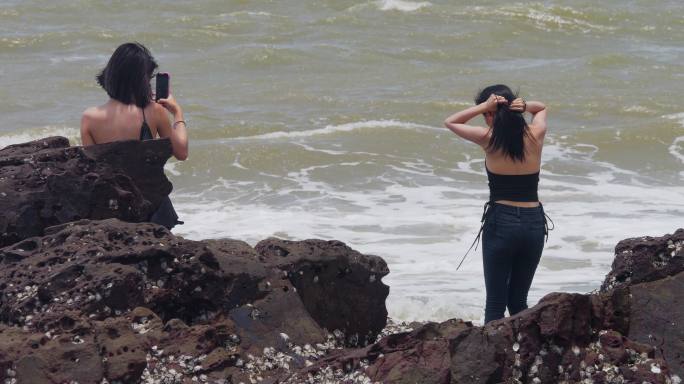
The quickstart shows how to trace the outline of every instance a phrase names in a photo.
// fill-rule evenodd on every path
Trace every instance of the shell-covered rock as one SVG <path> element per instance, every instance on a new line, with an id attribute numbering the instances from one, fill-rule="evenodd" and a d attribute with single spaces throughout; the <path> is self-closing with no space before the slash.
<path id="1" fill-rule="evenodd" d="M 257 368 L 249 359 L 272 349 L 274 362 L 279 352 L 283 368 L 273 362 L 263 365 L 275 369 L 305 367 L 307 353 L 296 346 L 331 346 L 348 342 L 347 334 L 362 334 L 374 339 L 378 323 L 384 325 L 386 318 L 384 303 L 388 290 L 379 278 L 388 271 L 381 258 L 361 255 L 339 242 L 306 241 L 289 243 L 290 257 L 276 262 L 256 251 L 246 243 L 234 240 L 189 241 L 173 235 L 163 227 L 148 223 L 127 223 L 114 218 L 100 221 L 84 220 L 47 228 L 44 236 L 29 238 L 0 250 L 0 367 L 6 367 L 0 378 L 10 372 L 24 382 L 61 382 L 81 378 L 80 382 L 99 382 L 103 377 L 110 381 L 134 382 L 144 375 L 178 375 L 191 378 L 199 372 L 208 377 L 220 378 L 234 375 L 247 381 Z M 312 278 L 311 270 L 321 271 L 320 283 L 348 287 L 364 280 L 353 292 L 366 298 L 359 301 L 356 296 L 329 291 L 328 304 L 341 318 L 353 318 L 355 313 L 363 313 L 368 323 L 345 322 L 335 324 L 308 310 L 312 304 L 306 289 L 300 291 L 296 288 L 306 276 Z M 345 275 L 325 273 L 339 268 L 348 270 Z M 316 243 L 316 254 L 304 252 Z M 39 368 L 26 370 L 22 362 Z M 372 303 L 379 308 L 366 308 L 364 303 Z M 367 277 L 373 274 L 380 276 L 372 281 Z"/>

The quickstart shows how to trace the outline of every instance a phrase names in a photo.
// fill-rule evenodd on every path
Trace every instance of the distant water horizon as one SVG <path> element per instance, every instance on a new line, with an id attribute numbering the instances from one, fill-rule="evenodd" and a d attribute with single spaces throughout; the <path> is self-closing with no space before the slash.
<path id="1" fill-rule="evenodd" d="M 172 197 L 184 224 L 174 232 L 189 239 L 232 238 L 254 243 L 270 236 L 292 239 L 339 239 L 360 252 L 384 257 L 392 272 L 383 280 L 392 288 L 387 303 L 390 315 L 398 321 L 464 319 L 482 322 L 484 293 L 480 250 L 471 254 L 460 271 L 455 267 L 475 237 L 488 192 L 481 150 L 455 136 L 441 125 L 446 116 L 471 104 L 479 88 L 502 82 L 518 90 L 522 98 L 545 101 L 549 109 L 549 129 L 544 150 L 539 195 L 557 228 L 551 232 L 529 297 L 530 306 L 551 291 L 588 292 L 599 287 L 612 262 L 614 245 L 623 238 L 672 233 L 684 224 L 684 107 L 679 96 L 684 75 L 684 4 L 679 1 L 640 2 L 606 1 L 478 2 L 477 6 L 455 1 L 345 0 L 258 2 L 231 1 L 145 2 L 129 7 L 119 3 L 23 1 L 0 1 L 0 147 L 52 135 L 66 136 L 78 146 L 80 114 L 86 107 L 105 103 L 106 95 L 93 80 L 118 44 L 136 40 L 148 46 L 164 71 L 171 73 L 172 91 L 184 108 L 190 136 L 190 158 L 184 162 L 171 160 L 165 169 L 174 186 Z"/>

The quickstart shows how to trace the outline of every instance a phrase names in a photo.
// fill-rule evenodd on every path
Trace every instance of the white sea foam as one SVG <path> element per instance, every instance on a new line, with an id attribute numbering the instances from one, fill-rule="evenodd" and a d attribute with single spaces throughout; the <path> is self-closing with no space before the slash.
<path id="1" fill-rule="evenodd" d="M 612 31 L 616 29 L 614 26 L 602 25 L 591 23 L 583 19 L 583 15 L 579 12 L 569 7 L 562 7 L 557 9 L 545 7 L 546 8 L 536 9 L 526 4 L 506 4 L 499 7 L 481 6 L 477 6 L 469 8 L 463 11 L 463 14 L 467 14 L 483 16 L 496 15 L 516 19 L 525 19 L 534 27 L 544 31 L 561 30 L 578 30 L 584 33 L 588 33 L 594 31 Z M 557 10 L 562 12 L 562 14 L 557 14 Z"/>
<path id="2" fill-rule="evenodd" d="M 220 14 L 219 17 L 240 17 L 244 16 L 253 17 L 266 17 L 266 18 L 274 16 L 273 14 L 269 12 L 259 11 L 234 11 L 236 12 L 226 13 Z"/>
<path id="3" fill-rule="evenodd" d="M 94 54 L 92 55 L 62 55 L 51 57 L 49 59 L 51 64 L 57 64 L 72 63 L 89 61 L 98 63 L 107 61 L 109 57 L 105 55 L 100 55 Z"/>
<path id="4" fill-rule="evenodd" d="M 285 181 L 284 187 L 270 188 L 268 182 L 244 185 L 224 179 L 207 195 L 174 195 L 174 201 L 186 225 L 177 229 L 180 234 L 192 239 L 230 237 L 253 243 L 270 236 L 292 239 L 316 238 L 341 240 L 362 252 L 382 256 L 388 263 L 392 273 L 383 280 L 392 287 L 388 301 L 389 315 L 402 320 L 440 320 L 457 317 L 481 322 L 484 299 L 480 251 L 472 253 L 458 272 L 455 268 L 477 233 L 483 204 L 488 194 L 480 157 L 459 162 L 448 175 L 437 174 L 426 159 L 407 160 L 380 154 L 373 155 L 391 160 L 377 178 L 381 188 L 342 188 L 318 177 L 362 166 L 360 162 L 344 162 L 306 166 L 281 175 L 269 174 L 269 179 Z M 646 185 L 640 182 L 615 183 L 616 176 L 637 177 L 635 173 L 612 164 L 595 160 L 596 146 L 589 144 L 560 145 L 565 140 L 551 136 L 544 153 L 545 162 L 563 162 L 592 165 L 590 172 L 577 175 L 562 175 L 543 168 L 540 193 L 547 212 L 554 219 L 557 229 L 551 233 L 529 297 L 530 305 L 551 291 L 587 292 L 598 287 L 612 264 L 614 244 L 627 237 L 647 235 L 658 236 L 672 231 L 681 226 L 681 217 L 684 213 L 684 187 Z M 288 199 L 294 203 L 268 203 L 274 199 Z M 475 174 L 479 175 L 481 182 L 469 183 Z M 316 151 L 315 146 L 307 145 L 306 151 Z"/>
<path id="5" fill-rule="evenodd" d="M 684 163 L 684 136 L 682 136 L 675 138 L 675 139 L 668 149 L 670 154 L 671 154 L 676 158 L 683 163 Z"/>
<path id="6" fill-rule="evenodd" d="M 174 176 L 180 176 L 181 172 L 176 169 L 176 167 L 179 163 L 178 161 L 170 160 L 164 165 L 164 170 L 168 172 L 170 174 Z"/>
<path id="7" fill-rule="evenodd" d="M 680 136 L 675 138 L 672 144 L 668 148 L 668 152 L 684 164 L 684 136 Z M 672 120 L 676 120 L 684 127 L 684 112 L 679 113 L 672 114 L 661 116 L 664 118 Z M 680 176 L 681 174 L 684 178 L 684 172 L 680 172 Z"/>
<path id="8" fill-rule="evenodd" d="M 22 143 L 50 136 L 62 136 L 68 138 L 72 145 L 80 144 L 80 133 L 79 129 L 65 126 L 48 126 L 40 128 L 29 129 L 21 133 L 14 133 L 4 134 L 0 133 L 0 149 L 10 145 Z"/>
<path id="9" fill-rule="evenodd" d="M 432 5 L 430 2 L 418 2 L 402 0 L 380 0 L 375 3 L 380 10 L 386 11 L 393 10 L 405 12 L 413 12 Z"/>
<path id="10" fill-rule="evenodd" d="M 678 113 L 661 116 L 664 118 L 672 120 L 678 120 L 679 123 L 683 126 L 684 126 L 684 112 L 680 112 L 682 113 Z"/>

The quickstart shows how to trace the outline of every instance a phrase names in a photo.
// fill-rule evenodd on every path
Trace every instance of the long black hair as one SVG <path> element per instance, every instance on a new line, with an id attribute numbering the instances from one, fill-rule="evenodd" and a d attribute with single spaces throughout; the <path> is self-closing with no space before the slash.
<path id="1" fill-rule="evenodd" d="M 150 83 L 153 72 L 159 67 L 148 49 L 141 44 L 137 43 L 126 43 L 119 46 L 112 55 L 109 61 L 105 67 L 96 77 L 97 82 L 107 93 L 111 98 L 119 101 L 125 104 L 134 104 L 142 108 L 146 107 L 152 99 L 152 94 Z"/>
<path id="2" fill-rule="evenodd" d="M 525 147 L 524 138 L 529 135 L 529 128 L 527 123 L 524 118 L 522 113 L 511 111 L 508 105 L 518 97 L 507 85 L 498 84 L 484 88 L 475 99 L 475 103 L 479 104 L 485 101 L 493 94 L 504 97 L 508 102 L 508 104 L 499 104 L 493 118 L 492 136 L 486 149 L 491 152 L 501 151 L 506 156 L 515 161 L 525 161 Z"/>

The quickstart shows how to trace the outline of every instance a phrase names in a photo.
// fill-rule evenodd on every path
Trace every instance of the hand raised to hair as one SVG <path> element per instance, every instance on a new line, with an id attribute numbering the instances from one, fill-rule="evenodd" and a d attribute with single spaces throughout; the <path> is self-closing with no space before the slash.
<path id="1" fill-rule="evenodd" d="M 525 101 L 521 98 L 517 98 L 511 102 L 509 106 L 509 110 L 516 112 L 522 113 L 525 112 L 526 106 L 526 105 Z"/>
<path id="2" fill-rule="evenodd" d="M 489 112 L 495 112 L 500 104 L 508 104 L 508 102 L 506 98 L 502 96 L 491 94 L 488 99 L 484 102 L 486 111 Z"/>

